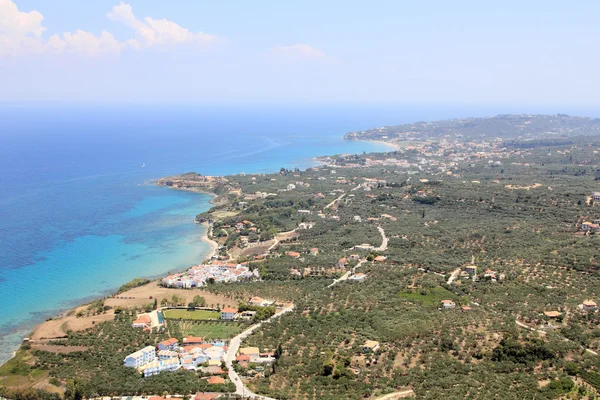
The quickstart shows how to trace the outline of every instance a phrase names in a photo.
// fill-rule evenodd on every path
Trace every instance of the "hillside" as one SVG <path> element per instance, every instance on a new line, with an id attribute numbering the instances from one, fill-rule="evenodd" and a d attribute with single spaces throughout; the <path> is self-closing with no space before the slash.
<path id="1" fill-rule="evenodd" d="M 520 115 L 499 115 L 494 117 L 454 119 L 429 122 L 418 122 L 393 126 L 389 126 L 348 133 L 343 137 L 348 140 L 368 140 L 389 141 L 393 142 L 401 140 L 420 140 L 440 138 L 448 136 L 468 138 L 493 137 L 504 139 L 522 139 L 568 137 L 584 135 L 600 135 L 600 119 L 595 119 L 584 117 L 576 117 L 563 114 L 553 115 L 536 115 L 522 114 Z"/>

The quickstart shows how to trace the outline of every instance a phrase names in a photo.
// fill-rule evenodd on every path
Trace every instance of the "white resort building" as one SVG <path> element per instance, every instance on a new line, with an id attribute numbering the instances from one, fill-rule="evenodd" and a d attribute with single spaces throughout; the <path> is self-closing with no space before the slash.
<path id="1" fill-rule="evenodd" d="M 148 346 L 131 354 L 126 357 L 123 364 L 127 367 L 139 368 L 146 364 L 150 363 L 156 359 L 156 349 L 152 346 Z"/>

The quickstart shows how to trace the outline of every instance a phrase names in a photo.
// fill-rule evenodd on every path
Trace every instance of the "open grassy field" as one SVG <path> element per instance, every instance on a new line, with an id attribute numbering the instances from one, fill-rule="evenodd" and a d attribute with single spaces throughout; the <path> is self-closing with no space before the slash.
<path id="1" fill-rule="evenodd" d="M 188 319 L 197 320 L 220 319 L 220 313 L 216 311 L 200 310 L 173 309 L 163 311 L 164 317 L 167 319 Z"/>
<path id="2" fill-rule="evenodd" d="M 241 332 L 241 325 L 236 323 L 219 323 L 203 322 L 201 323 L 197 323 L 192 326 L 190 330 L 192 336 L 197 336 L 204 337 L 207 339 L 226 339 L 231 338 L 235 336 Z"/>

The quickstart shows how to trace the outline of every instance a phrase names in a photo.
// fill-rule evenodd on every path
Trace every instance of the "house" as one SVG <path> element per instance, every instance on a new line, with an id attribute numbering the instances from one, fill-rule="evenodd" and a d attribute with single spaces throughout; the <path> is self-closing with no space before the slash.
<path id="1" fill-rule="evenodd" d="M 319 249 L 317 248 L 311 248 L 310 251 L 310 255 L 313 256 L 317 256 L 319 253 Z"/>
<path id="2" fill-rule="evenodd" d="M 259 359 L 260 355 L 260 350 L 256 347 L 245 347 L 239 349 L 239 354 L 242 355 L 246 355 L 249 357 L 249 361 L 251 362 L 255 362 Z"/>
<path id="3" fill-rule="evenodd" d="M 361 281 L 365 279 L 366 279 L 367 276 L 363 273 L 357 273 L 348 278 L 348 279 L 357 281 Z"/>
<path id="4" fill-rule="evenodd" d="M 374 260 L 376 262 L 383 262 L 388 258 L 385 256 L 380 255 L 380 256 L 375 257 Z"/>
<path id="5" fill-rule="evenodd" d="M 588 222 L 590 221 L 586 221 L 581 224 L 581 230 L 585 231 L 589 231 L 600 232 L 600 226 L 598 223 Z"/>
<path id="6" fill-rule="evenodd" d="M 447 309 L 454 309 L 456 306 L 455 302 L 451 300 L 441 300 L 442 308 Z"/>
<path id="7" fill-rule="evenodd" d="M 360 216 L 354 216 L 353 219 L 353 221 L 357 222 L 361 222 L 362 220 Z"/>
<path id="8" fill-rule="evenodd" d="M 477 271 L 478 267 L 474 265 L 469 265 L 465 267 L 465 271 L 470 275 L 472 276 L 477 274 Z"/>
<path id="9" fill-rule="evenodd" d="M 585 311 L 593 311 L 597 310 L 597 305 L 594 301 L 590 300 L 586 300 L 582 302 L 581 308 Z"/>
<path id="10" fill-rule="evenodd" d="M 591 198 L 595 201 L 600 201 L 600 192 L 592 192 L 591 194 Z"/>
<path id="11" fill-rule="evenodd" d="M 360 256 L 357 254 L 353 254 L 348 257 L 348 259 L 351 261 L 358 261 L 360 260 Z"/>
<path id="12" fill-rule="evenodd" d="M 467 306 L 462 306 L 461 309 L 461 311 L 466 312 L 471 311 L 472 309 L 471 307 Z"/>
<path id="13" fill-rule="evenodd" d="M 497 278 L 496 276 L 496 272 L 489 269 L 485 270 L 484 279 L 488 279 L 492 281 L 496 282 Z"/>
<path id="14" fill-rule="evenodd" d="M 221 317 L 220 315 L 221 320 L 232 320 L 236 317 L 238 310 L 233 308 L 225 308 L 221 310 Z"/>
<path id="15" fill-rule="evenodd" d="M 151 319 L 149 315 L 143 314 L 145 315 L 140 315 L 137 319 L 132 322 L 132 327 L 135 328 L 141 328 L 145 329 L 151 327 Z"/>
<path id="16" fill-rule="evenodd" d="M 140 367 L 153 361 L 156 359 L 156 352 L 154 346 L 148 346 L 144 348 L 128 355 L 124 360 L 124 366 L 127 367 L 140 368 Z"/>
<path id="17" fill-rule="evenodd" d="M 221 377 L 215 376 L 213 376 L 208 379 L 208 384 L 210 385 L 223 384 L 225 383 L 225 379 Z"/>
<path id="18" fill-rule="evenodd" d="M 187 336 L 189 337 L 184 337 L 182 341 L 184 346 L 195 345 L 201 345 L 203 342 L 204 344 L 204 338 L 200 337 Z"/>
<path id="19" fill-rule="evenodd" d="M 288 184 L 287 186 L 287 190 L 290 191 L 296 188 L 296 185 L 292 184 Z"/>
<path id="20" fill-rule="evenodd" d="M 347 261 L 346 257 L 344 257 L 340 259 L 337 264 L 338 267 L 346 267 L 348 265 L 348 261 Z"/>
<path id="21" fill-rule="evenodd" d="M 170 338 L 170 339 L 165 340 L 158 343 L 158 350 L 175 350 L 178 346 L 178 340 L 174 338 Z"/>
<path id="22" fill-rule="evenodd" d="M 243 311 L 241 314 L 241 318 L 245 320 L 249 320 L 253 318 L 256 313 L 256 311 L 252 311 L 248 310 L 249 311 Z"/>
<path id="23" fill-rule="evenodd" d="M 298 252 L 294 251 L 291 251 L 287 252 L 287 255 L 292 258 L 296 258 L 295 259 L 300 257 L 302 255 Z"/>
<path id="24" fill-rule="evenodd" d="M 238 354 L 236 357 L 236 361 L 241 362 L 248 362 L 250 361 L 250 357 L 248 355 L 244 354 Z"/>
<path id="25" fill-rule="evenodd" d="M 546 311 L 545 310 L 544 315 L 550 318 L 556 318 L 562 315 L 562 313 L 558 311 Z"/>
<path id="26" fill-rule="evenodd" d="M 376 341 L 371 340 L 367 340 L 364 344 L 363 347 L 363 351 L 366 352 L 371 351 L 369 352 L 374 352 L 380 348 L 380 343 Z"/>

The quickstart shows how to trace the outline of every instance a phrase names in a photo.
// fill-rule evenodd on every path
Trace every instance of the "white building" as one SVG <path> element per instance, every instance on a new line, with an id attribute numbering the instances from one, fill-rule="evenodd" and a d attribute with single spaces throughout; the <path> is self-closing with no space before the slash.
<path id="1" fill-rule="evenodd" d="M 180 368 L 181 366 L 179 358 L 176 357 L 160 361 L 155 360 L 139 368 L 140 372 L 142 372 L 145 377 L 153 375 L 158 374 L 164 371 L 174 371 Z"/>
<path id="2" fill-rule="evenodd" d="M 361 281 L 365 279 L 366 279 L 367 276 L 363 273 L 356 273 L 349 278 L 350 280 Z"/>
<path id="3" fill-rule="evenodd" d="M 238 310 L 233 308 L 225 308 L 221 310 L 221 314 L 220 318 L 223 320 L 232 320 L 236 317 Z"/>
<path id="4" fill-rule="evenodd" d="M 124 360 L 124 366 L 129 367 L 135 368 L 139 368 L 146 364 L 153 362 L 156 358 L 156 354 L 154 346 L 148 346 L 131 354 L 127 356 Z"/>
<path id="5" fill-rule="evenodd" d="M 442 305 L 442 308 L 447 309 L 454 309 L 456 306 L 455 302 L 451 300 L 443 300 L 441 301 Z"/>

